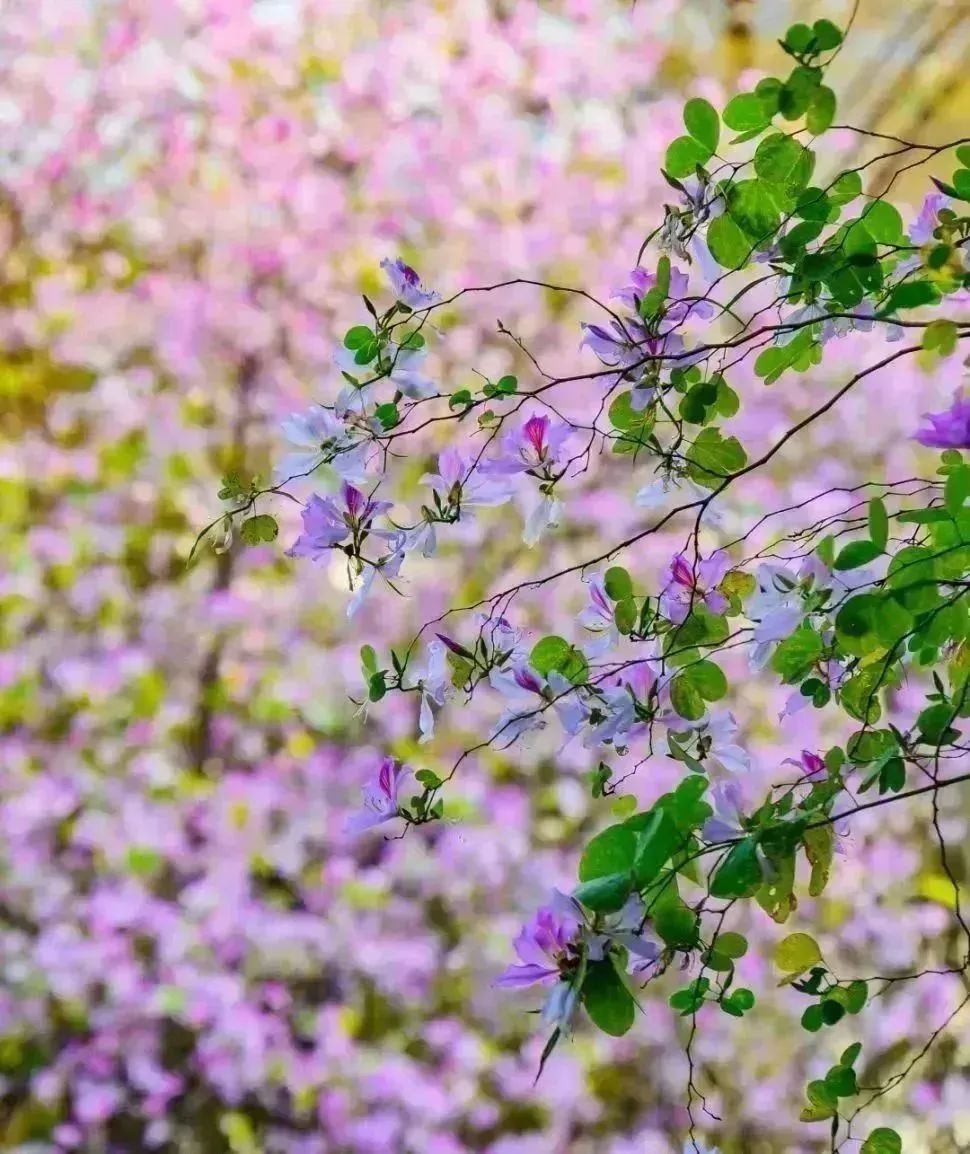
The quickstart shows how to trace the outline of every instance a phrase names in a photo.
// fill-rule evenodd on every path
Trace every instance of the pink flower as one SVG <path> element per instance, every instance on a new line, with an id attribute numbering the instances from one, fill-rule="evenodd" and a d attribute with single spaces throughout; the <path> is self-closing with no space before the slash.
<path id="1" fill-rule="evenodd" d="M 950 198 L 944 194 L 938 192 L 929 194 L 925 197 L 918 216 L 909 229 L 909 238 L 914 244 L 922 246 L 933 240 L 933 233 L 938 224 L 938 216 L 940 210 L 949 206 Z"/>
<path id="2" fill-rule="evenodd" d="M 327 552 L 347 539 L 351 534 L 355 535 L 368 526 L 373 518 L 391 507 L 391 502 L 374 501 L 348 482 L 344 482 L 341 488 L 342 505 L 333 498 L 321 498 L 316 495 L 311 497 L 302 514 L 303 532 L 288 552 L 289 556 L 320 560 Z"/>
<path id="3" fill-rule="evenodd" d="M 578 958 L 576 948 L 580 934 L 580 921 L 562 911 L 549 907 L 541 907 L 532 920 L 525 925 L 513 944 L 521 964 L 511 964 L 496 981 L 498 986 L 516 988 L 558 980 L 566 967 Z"/>
<path id="4" fill-rule="evenodd" d="M 346 833 L 358 834 L 392 820 L 398 816 L 399 808 L 398 796 L 402 781 L 410 772 L 409 767 L 400 764 L 390 757 L 385 757 L 381 762 L 374 781 L 363 789 L 363 807 L 361 811 L 350 816 L 345 823 L 344 829 Z"/>
<path id="5" fill-rule="evenodd" d="M 417 272 L 400 258 L 392 261 L 386 257 L 381 263 L 381 267 L 387 275 L 397 299 L 412 309 L 422 309 L 432 305 L 441 299 L 440 294 L 426 289 L 422 284 Z"/>
<path id="6" fill-rule="evenodd" d="M 808 750 L 802 750 L 800 759 L 790 758 L 785 759 L 782 764 L 791 765 L 801 770 L 804 774 L 805 780 L 812 781 L 821 780 L 827 777 L 827 768 L 825 762 L 819 754 Z"/>
<path id="7" fill-rule="evenodd" d="M 695 607 L 702 605 L 713 614 L 722 614 L 727 606 L 727 598 L 715 590 L 730 568 L 730 559 L 724 551 L 717 551 L 709 557 L 691 564 L 683 554 L 677 554 L 671 562 L 665 574 L 663 590 L 661 596 L 661 611 L 674 623 L 682 623 Z"/>
<path id="8" fill-rule="evenodd" d="M 509 433 L 503 438 L 501 456 L 483 464 L 482 472 L 508 475 L 526 472 L 539 473 L 548 477 L 562 462 L 564 445 L 572 434 L 572 428 L 564 422 L 552 422 L 547 415 L 536 415 L 529 418 L 520 429 Z"/>

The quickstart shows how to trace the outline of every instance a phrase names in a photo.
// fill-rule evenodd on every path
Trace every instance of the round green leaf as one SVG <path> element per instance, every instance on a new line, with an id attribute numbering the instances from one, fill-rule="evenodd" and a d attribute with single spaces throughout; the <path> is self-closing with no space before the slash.
<path id="1" fill-rule="evenodd" d="M 774 956 L 775 962 L 779 969 L 786 973 L 793 974 L 801 973 L 820 962 L 822 958 L 821 951 L 813 938 L 803 933 L 795 933 L 782 940 L 776 947 Z"/>
<path id="2" fill-rule="evenodd" d="M 626 902 L 631 892 L 631 876 L 629 872 L 625 872 L 598 877 L 580 884 L 574 891 L 573 896 L 588 909 L 596 913 L 611 913 L 620 910 Z"/>
<path id="3" fill-rule="evenodd" d="M 682 136 L 675 139 L 667 149 L 664 168 L 668 175 L 675 178 L 680 178 L 694 174 L 697 167 L 702 166 L 710 159 L 713 152 L 691 136 Z"/>
<path id="4" fill-rule="evenodd" d="M 581 882 L 621 873 L 627 873 L 632 869 L 637 849 L 637 834 L 624 824 L 609 826 L 589 842 L 581 858 L 578 873 Z"/>
<path id="5" fill-rule="evenodd" d="M 698 720 L 703 716 L 706 708 L 702 695 L 692 681 L 686 675 L 682 674 L 674 678 L 670 686 L 671 702 L 676 713 L 687 720 Z"/>
<path id="6" fill-rule="evenodd" d="M 610 1036 L 620 1036 L 629 1031 L 633 1024 L 635 1016 L 635 1001 L 610 960 L 603 960 L 590 963 L 582 989 L 582 1001 L 593 1023 Z"/>
<path id="7" fill-rule="evenodd" d="M 719 700 L 726 695 L 728 688 L 727 679 L 720 667 L 713 662 L 705 659 L 697 662 L 686 669 L 683 674 L 697 690 L 704 700 L 712 702 Z"/>
<path id="8" fill-rule="evenodd" d="M 742 898 L 752 896 L 761 886 L 763 879 L 762 868 L 757 856 L 756 844 L 752 838 L 746 838 L 739 843 L 734 845 L 711 880 L 710 889 L 711 895 L 718 898 Z"/>
<path id="9" fill-rule="evenodd" d="M 724 214 L 712 221 L 708 227 L 707 240 L 711 253 L 718 264 L 727 269 L 740 269 L 747 263 L 753 252 L 752 240 L 729 214 Z"/>
<path id="10" fill-rule="evenodd" d="M 849 570 L 860 567 L 874 560 L 882 554 L 883 549 L 871 541 L 852 541 L 841 550 L 835 560 L 834 566 L 835 570 Z"/>
<path id="11" fill-rule="evenodd" d="M 753 93 L 735 95 L 728 103 L 723 112 L 723 121 L 729 127 L 738 132 L 746 132 L 757 131 L 767 126 L 770 121 L 770 116 L 761 98 Z"/>
<path id="12" fill-rule="evenodd" d="M 688 101 L 684 109 L 683 116 L 684 122 L 690 136 L 708 150 L 708 156 L 716 150 L 719 141 L 720 123 L 717 112 L 709 102 L 701 98 L 696 98 Z"/>
<path id="13" fill-rule="evenodd" d="M 615 603 L 633 597 L 633 587 L 632 580 L 627 570 L 621 567 L 612 567 L 606 570 L 604 578 L 604 587 L 607 594 Z"/>
<path id="14" fill-rule="evenodd" d="M 902 1154 L 902 1140 L 896 1131 L 889 1128 L 881 1127 L 872 1131 L 862 1146 L 860 1154 Z"/>
<path id="15" fill-rule="evenodd" d="M 896 244 L 902 242 L 904 235 L 903 222 L 899 211 L 891 204 L 882 200 L 876 200 L 871 203 L 863 213 L 862 218 L 869 233 L 876 242 L 887 244 Z"/>
<path id="16" fill-rule="evenodd" d="M 716 939 L 715 946 L 717 951 L 728 958 L 735 959 L 742 957 L 747 952 L 748 944 L 747 939 L 741 934 L 729 931 L 718 935 Z"/>
<path id="17" fill-rule="evenodd" d="M 808 185 L 814 166 L 814 154 L 793 138 L 779 132 L 768 137 L 759 144 L 754 157 L 754 167 L 758 176 L 792 191 L 797 191 Z"/>
<path id="18" fill-rule="evenodd" d="M 837 99 L 833 89 L 823 85 L 817 88 L 812 97 L 806 115 L 806 125 L 809 131 L 816 136 L 823 133 L 830 127 L 834 120 L 837 104 Z"/>
<path id="19" fill-rule="evenodd" d="M 279 528 L 275 518 L 267 514 L 263 514 L 246 519 L 240 526 L 240 534 L 245 544 L 250 545 L 273 542 L 278 534 Z"/>

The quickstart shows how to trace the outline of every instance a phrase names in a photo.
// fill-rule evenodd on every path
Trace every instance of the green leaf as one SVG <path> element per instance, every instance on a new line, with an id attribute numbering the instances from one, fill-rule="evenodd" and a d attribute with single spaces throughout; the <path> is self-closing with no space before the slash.
<path id="1" fill-rule="evenodd" d="M 868 523 L 870 538 L 872 542 L 881 552 L 885 550 L 888 540 L 888 516 L 885 504 L 881 499 L 875 498 L 869 502 L 868 511 Z"/>
<path id="2" fill-rule="evenodd" d="M 861 1147 L 860 1154 L 901 1154 L 903 1148 L 901 1138 L 895 1130 L 884 1127 L 880 1127 L 872 1131 Z"/>
<path id="3" fill-rule="evenodd" d="M 747 938 L 738 933 L 728 931 L 717 936 L 715 945 L 718 952 L 731 959 L 737 959 L 744 956 L 748 948 Z"/>
<path id="4" fill-rule="evenodd" d="M 868 987 L 866 982 L 862 980 L 855 980 L 850 983 L 845 992 L 845 1007 L 850 1014 L 858 1014 L 865 1006 L 868 999 Z M 843 1054 L 843 1064 L 846 1058 Z"/>
<path id="5" fill-rule="evenodd" d="M 810 896 L 816 897 L 822 894 L 829 879 L 834 852 L 835 838 L 831 826 L 820 826 L 815 828 L 806 830 L 803 836 L 805 852 L 811 866 L 809 889 Z"/>
<path id="6" fill-rule="evenodd" d="M 874 200 L 863 212 L 862 219 L 869 234 L 879 243 L 895 245 L 904 242 L 904 230 L 902 218 L 898 210 L 889 202 L 882 200 Z"/>
<path id="7" fill-rule="evenodd" d="M 724 214 L 709 223 L 706 239 L 712 255 L 719 265 L 727 269 L 736 270 L 744 267 L 750 258 L 754 247 L 750 238 L 729 214 Z"/>
<path id="8" fill-rule="evenodd" d="M 862 1043 L 855 1042 L 845 1049 L 840 1058 L 840 1065 L 849 1067 L 853 1067 L 862 1050 Z"/>
<path id="9" fill-rule="evenodd" d="M 874 560 L 882 554 L 883 549 L 872 541 L 866 540 L 850 542 L 840 551 L 835 560 L 834 569 L 842 571 L 854 569 L 862 566 Z"/>
<path id="10" fill-rule="evenodd" d="M 840 1000 L 833 996 L 829 996 L 824 999 L 821 1004 L 822 1017 L 826 1025 L 835 1025 L 844 1017 L 846 1012 L 845 1007 Z M 832 991 L 833 995 L 840 991 Z"/>
<path id="11" fill-rule="evenodd" d="M 611 913 L 620 910 L 625 904 L 631 892 L 632 880 L 628 871 L 595 878 L 581 884 L 573 891 L 573 896 L 587 908 L 595 913 Z"/>
<path id="12" fill-rule="evenodd" d="M 754 168 L 758 176 L 779 185 L 792 192 L 796 192 L 807 185 L 811 177 L 815 161 L 813 153 L 791 137 L 779 132 L 768 137 L 759 144 L 754 157 Z"/>
<path id="13" fill-rule="evenodd" d="M 775 963 L 779 969 L 788 974 L 799 974 L 809 969 L 821 961 L 822 955 L 818 945 L 812 937 L 804 933 L 796 933 L 786 937 L 776 946 L 774 956 Z"/>
<path id="14" fill-rule="evenodd" d="M 800 55 L 806 52 L 814 44 L 814 34 L 811 28 L 805 23 L 797 23 L 789 27 L 783 42 L 783 47 L 790 52 Z"/>
<path id="15" fill-rule="evenodd" d="M 823 646 L 821 637 L 809 626 L 805 625 L 779 643 L 771 659 L 770 666 L 782 679 L 785 684 L 792 684 L 801 680 L 813 667 L 822 654 Z"/>
<path id="16" fill-rule="evenodd" d="M 712 702 L 719 700 L 727 694 L 728 688 L 727 680 L 721 668 L 710 660 L 703 659 L 692 664 L 685 669 L 682 676 L 688 679 L 704 700 Z"/>
<path id="17" fill-rule="evenodd" d="M 952 470 L 947 477 L 944 490 L 945 496 L 944 500 L 947 511 L 954 515 L 958 514 L 962 509 L 970 493 L 970 466 L 960 465 Z"/>
<path id="18" fill-rule="evenodd" d="M 843 35 L 840 29 L 831 21 L 826 18 L 815 21 L 812 28 L 816 50 L 822 52 L 831 50 L 838 47 L 842 43 Z"/>
<path id="19" fill-rule="evenodd" d="M 609 826 L 588 843 L 580 861 L 578 873 L 580 881 L 584 882 L 621 873 L 629 873 L 633 866 L 637 850 L 637 837 L 634 831 L 623 824 Z"/>
<path id="20" fill-rule="evenodd" d="M 801 1018 L 801 1024 L 804 1029 L 809 1032 L 817 1032 L 823 1027 L 824 1023 L 820 1006 L 815 1003 L 806 1009 Z"/>
<path id="21" fill-rule="evenodd" d="M 400 413 L 397 404 L 393 402 L 386 402 L 378 405 L 375 410 L 375 415 L 384 430 L 388 430 L 400 423 Z"/>
<path id="22" fill-rule="evenodd" d="M 377 657 L 376 652 L 372 646 L 366 644 L 360 648 L 360 656 L 362 668 L 365 674 L 372 675 L 377 671 Z"/>
<path id="23" fill-rule="evenodd" d="M 634 880 L 638 889 L 642 889 L 652 881 L 660 872 L 681 843 L 681 837 L 674 823 L 664 810 L 656 810 L 653 815 L 650 824 L 640 833 L 634 864 Z"/>
<path id="24" fill-rule="evenodd" d="M 695 98 L 688 101 L 684 108 L 683 115 L 684 122 L 690 136 L 708 151 L 708 157 L 717 149 L 720 131 L 720 122 L 717 112 L 709 102 L 701 98 Z"/>
<path id="25" fill-rule="evenodd" d="M 923 334 L 922 347 L 928 350 L 936 350 L 940 356 L 949 356 L 955 351 L 958 337 L 957 325 L 952 321 L 944 319 L 936 319 L 928 324 Z"/>
<path id="26" fill-rule="evenodd" d="M 676 903 L 665 904 L 658 909 L 653 918 L 653 927 L 662 940 L 670 947 L 684 949 L 693 947 L 697 943 L 698 935 L 697 916 L 678 898 Z"/>
<path id="27" fill-rule="evenodd" d="M 809 1100 L 813 1105 L 834 1112 L 838 1104 L 837 1097 L 824 1080 L 818 1079 L 810 1082 L 806 1088 L 806 1093 Z"/>
<path id="28" fill-rule="evenodd" d="M 823 133 L 830 127 L 834 120 L 837 104 L 836 93 L 830 88 L 824 85 L 818 87 L 813 94 L 806 115 L 806 126 L 811 134 L 817 136 Z"/>
<path id="29" fill-rule="evenodd" d="M 365 326 L 354 326 L 345 334 L 344 341 L 344 346 L 349 349 L 356 350 L 364 346 L 371 344 L 374 340 L 374 334 L 373 330 Z"/>
<path id="30" fill-rule="evenodd" d="M 386 676 L 384 671 L 379 671 L 370 676 L 368 683 L 368 694 L 370 702 L 376 702 L 381 700 L 385 696 L 387 691 L 386 682 Z"/>
<path id="31" fill-rule="evenodd" d="M 844 681 L 839 690 L 839 700 L 849 716 L 869 724 L 877 723 L 882 711 L 878 697 L 878 693 L 882 680 L 882 669 L 878 666 L 870 666 L 862 669 Z"/>
<path id="32" fill-rule="evenodd" d="M 886 314 L 908 309 L 920 308 L 926 305 L 936 303 L 939 299 L 939 294 L 936 288 L 927 281 L 908 281 L 893 288 L 884 309 Z"/>
<path id="33" fill-rule="evenodd" d="M 770 123 L 771 116 L 761 98 L 754 93 L 736 95 L 728 103 L 723 112 L 723 121 L 729 127 L 738 132 L 758 132 Z"/>
<path id="34" fill-rule="evenodd" d="M 274 541 L 278 535 L 279 527 L 274 517 L 267 514 L 263 514 L 248 518 L 240 524 L 240 534 L 245 544 L 253 546 Z"/>
<path id="35" fill-rule="evenodd" d="M 633 587 L 632 580 L 627 570 L 621 567 L 610 567 L 606 572 L 604 578 L 604 587 L 607 594 L 614 602 L 622 601 L 633 596 Z"/>
<path id="36" fill-rule="evenodd" d="M 619 632 L 623 634 L 630 634 L 636 628 L 639 614 L 635 600 L 631 598 L 627 598 L 615 604 L 614 621 Z"/>
<path id="37" fill-rule="evenodd" d="M 670 693 L 671 703 L 676 713 L 681 717 L 687 720 L 698 720 L 704 715 L 706 708 L 704 700 L 699 691 L 695 686 L 684 674 L 675 677 L 670 684 Z"/>
<path id="38" fill-rule="evenodd" d="M 543 677 L 554 671 L 561 674 L 574 684 L 585 682 L 588 674 L 588 663 L 581 651 L 561 637 L 553 635 L 541 639 L 533 649 L 530 655 L 529 662 L 533 669 Z"/>
<path id="39" fill-rule="evenodd" d="M 903 227 L 903 219 L 900 215 L 900 211 L 887 201 L 873 201 L 863 213 L 863 218 L 866 227 L 873 240 L 877 241 L 882 245 L 901 245 L 905 238 Z"/>
<path id="40" fill-rule="evenodd" d="M 621 1036 L 629 1031 L 635 1020 L 635 1001 L 610 960 L 590 962 L 582 989 L 582 1001 L 591 1020 L 605 1033 L 611 1036 Z"/>
<path id="41" fill-rule="evenodd" d="M 716 488 L 727 478 L 743 468 L 747 461 L 747 456 L 740 442 L 734 437 L 725 438 L 719 430 L 714 428 L 704 428 L 697 436 L 687 453 L 688 473 L 692 479 L 709 488 Z"/>
<path id="42" fill-rule="evenodd" d="M 711 880 L 710 889 L 711 895 L 718 898 L 742 898 L 752 896 L 760 887 L 763 879 L 762 868 L 757 856 L 756 844 L 753 838 L 746 838 L 739 843 L 734 845 Z"/>
<path id="43" fill-rule="evenodd" d="M 766 241 L 776 232 L 782 216 L 777 187 L 764 180 L 743 180 L 732 186 L 728 196 L 728 207 L 731 216 L 751 238 L 758 242 Z"/>
<path id="44" fill-rule="evenodd" d="M 956 157 L 960 164 L 967 168 L 970 168 L 970 145 L 962 144 L 956 150 Z"/>
<path id="45" fill-rule="evenodd" d="M 668 175 L 675 178 L 681 178 L 694 175 L 696 168 L 705 165 L 712 155 L 712 151 L 696 140 L 689 136 L 682 136 L 675 139 L 667 149 L 664 168 Z"/>
<path id="46" fill-rule="evenodd" d="M 833 183 L 828 192 L 829 199 L 833 204 L 840 206 L 850 202 L 862 194 L 862 180 L 859 172 L 853 170 L 841 174 Z"/>

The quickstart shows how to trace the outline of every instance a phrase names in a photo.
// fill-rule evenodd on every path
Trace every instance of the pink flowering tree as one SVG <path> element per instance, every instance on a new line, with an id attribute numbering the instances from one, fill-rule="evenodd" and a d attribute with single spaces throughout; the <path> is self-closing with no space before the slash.
<path id="1" fill-rule="evenodd" d="M 824 894 L 858 814 L 925 798 L 959 933 L 940 964 L 956 977 L 970 968 L 970 936 L 940 815 L 940 796 L 966 784 L 967 606 L 970 403 L 960 394 L 911 434 L 921 445 L 942 451 L 928 477 L 878 476 L 850 486 L 827 485 L 776 507 L 736 507 L 725 525 L 729 501 L 815 423 L 838 419 L 841 401 L 911 356 L 958 373 L 967 324 L 970 143 L 887 142 L 915 166 L 949 154 L 952 176 L 935 180 L 917 220 L 907 228 L 886 187 L 864 196 L 861 169 L 849 167 L 814 183 L 838 104 L 825 72 L 843 46 L 844 31 L 826 19 L 791 26 L 780 44 L 790 68 L 716 108 L 703 97 L 690 100 L 662 168 L 671 200 L 640 248 L 638 266 L 607 302 L 570 285 L 516 281 L 581 299 L 593 314 L 580 341 L 600 365 L 553 372 L 507 325 L 498 328 L 525 360 L 522 375 L 477 373 L 475 384 L 454 388 L 434 383 L 433 347 L 448 342 L 447 310 L 470 294 L 499 292 L 505 285 L 462 288 L 444 299 L 401 259 L 384 262 L 388 294 L 347 331 L 335 365 L 344 385 L 319 411 L 341 428 L 317 446 L 322 464 L 363 469 L 358 487 L 345 481 L 339 499 L 310 497 L 290 555 L 338 558 L 350 590 L 349 617 L 367 600 L 400 596 L 413 556 L 433 557 L 446 534 L 478 517 L 477 505 L 514 506 L 523 549 L 544 549 L 570 526 L 569 502 L 595 469 L 603 485 L 632 472 L 642 515 L 630 531 L 608 524 L 567 563 L 503 581 L 471 602 L 452 603 L 402 646 L 387 647 L 373 631 L 360 653 L 366 701 L 419 694 L 421 740 L 430 741 L 437 717 L 484 694 L 500 701 L 500 714 L 443 774 L 422 765 L 402 793 L 406 770 L 382 764 L 366 803 L 381 823 L 395 813 L 403 836 L 446 818 L 449 786 L 469 761 L 494 748 L 507 756 L 537 731 L 557 729 L 562 749 L 581 746 L 592 800 L 612 794 L 663 757 L 677 766 L 670 789 L 642 808 L 636 799 L 585 845 L 570 894 L 557 892 L 514 941 L 516 959 L 497 980 L 500 987 L 543 987 L 540 1021 L 547 1031 L 538 1072 L 583 1012 L 605 1035 L 622 1036 L 635 1027 L 642 990 L 661 983 L 674 1010 L 690 1020 L 688 1058 L 711 1008 L 731 1018 L 757 1017 L 758 993 L 737 980 L 750 941 L 738 928 L 746 905 L 780 925 L 792 920 L 801 897 Z M 814 1035 L 878 1008 L 879 995 L 923 970 L 878 975 L 845 969 L 804 929 L 775 943 L 773 965 L 800 1000 L 802 1029 Z M 760 790 L 736 788 L 753 764 L 726 699 L 752 673 L 787 687 L 780 725 L 809 708 L 831 717 L 831 736 L 816 749 L 792 749 Z M 824 1123 L 834 1151 L 855 1140 L 869 1153 L 902 1149 L 897 1130 L 878 1125 L 861 1134 L 869 1111 L 900 1079 L 859 1081 L 862 1041 L 856 1038 L 806 1086 L 802 1122 Z M 732 422 L 756 397 L 739 382 L 776 388 L 825 361 L 831 345 L 855 332 L 872 333 L 863 365 L 833 377 L 783 425 L 741 439 Z M 521 623 L 529 596 L 585 578 L 591 600 L 582 615 L 535 639 Z M 395 487 L 410 445 L 436 424 L 454 431 L 416 504 Z M 222 520 L 223 531 L 275 538 L 276 524 L 256 503 L 287 490 L 290 478 L 240 494 Z M 690 1063 L 686 1094 L 690 1145 L 699 1150 L 697 1107 L 717 1122 Z M 679 521 L 684 542 L 658 574 L 659 533 Z M 317 408 L 290 425 L 321 421 Z"/>
<path id="2" fill-rule="evenodd" d="M 687 528 L 714 488 L 686 459 L 698 430 L 726 422 L 751 459 L 882 353 L 883 318 L 836 318 L 823 357 L 763 388 L 743 339 L 757 294 L 707 260 L 728 169 L 672 190 L 661 174 L 683 102 L 664 93 L 702 47 L 695 6 L 676 3 L 361 4 L 127 0 L 71 5 L 10 0 L 0 29 L 6 166 L 0 182 L 0 506 L 0 942 L 0 1131 L 3 1147 L 30 1154 L 76 1151 L 501 1154 L 680 1154 L 683 1149 L 814 1151 L 830 1145 L 831 1121 L 801 1125 L 804 1093 L 858 1040 L 858 1099 L 841 1098 L 840 1120 L 884 1087 L 850 1132 L 893 1127 L 917 1150 L 941 1133 L 957 1142 L 968 1081 L 959 1067 L 965 938 L 957 905 L 962 791 L 937 788 L 847 815 L 832 802 L 834 867 L 818 895 L 801 876 L 785 926 L 738 898 L 718 929 L 720 898 L 705 896 L 710 862 L 757 829 L 756 858 L 767 871 L 778 856 L 755 817 L 771 785 L 828 782 L 827 752 L 859 728 L 834 707 L 793 711 L 773 657 L 806 619 L 803 583 L 799 517 L 842 540 L 884 490 L 898 546 L 897 509 L 931 508 L 939 452 L 910 453 L 920 411 L 943 410 L 957 361 L 935 346 L 898 358 L 708 502 L 696 543 Z M 678 869 L 678 896 L 697 916 L 698 944 L 669 945 L 648 888 L 613 910 L 575 884 L 600 881 L 593 845 L 626 844 L 664 797 L 704 775 L 710 784 L 695 804 L 699 882 Z M 794 1028 L 810 997 L 774 971 L 778 941 L 801 929 L 818 939 L 830 985 L 873 976 L 863 1011 L 811 1032 Z M 673 366 L 708 374 L 717 343 L 725 381 L 716 418 L 686 424 L 668 470 L 657 465 L 684 395 L 668 386 Z M 957 193 L 951 157 L 832 128 L 818 164 L 871 176 L 855 149 L 927 159 Z M 675 711 L 674 677 L 703 656 L 724 671 L 729 690 L 693 729 Z M 642 300 L 667 277 L 655 247 L 635 262 L 646 223 L 661 225 L 664 201 L 676 208 L 662 326 L 641 315 Z M 749 631 L 678 663 L 662 636 L 699 616 Z M 918 654 L 878 700 L 904 735 L 925 705 Z M 897 255 L 916 257 L 943 222 L 931 205 Z M 786 347 L 780 325 L 801 302 L 781 303 L 756 341 Z M 187 566 L 195 535 L 218 500 L 227 513 Z M 844 660 L 832 651 L 814 671 L 836 697 Z M 615 1039 L 628 1004 L 603 962 L 636 998 L 632 1029 Z M 721 87 L 704 77 L 694 89 L 722 108 Z M 535 1083 L 546 1041 L 566 1027 Z M 673 734 L 705 774 L 669 750 Z M 908 794 L 923 774 L 907 751 Z M 960 316 L 949 291 L 934 316 Z M 303 535 L 312 557 L 285 557 Z M 862 214 L 858 197 L 831 228 Z"/>

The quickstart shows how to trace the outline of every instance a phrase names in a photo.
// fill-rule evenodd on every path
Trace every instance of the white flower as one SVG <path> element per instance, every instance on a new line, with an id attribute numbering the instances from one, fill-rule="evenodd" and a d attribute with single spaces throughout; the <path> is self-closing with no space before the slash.
<path id="1" fill-rule="evenodd" d="M 342 480 L 358 484 L 364 482 L 366 471 L 366 446 L 357 444 L 352 433 L 335 414 L 319 406 L 312 406 L 304 414 L 295 413 L 282 422 L 281 428 L 287 441 L 295 448 L 276 465 L 275 478 L 281 482 L 310 474 L 328 458 L 332 458 L 330 463 Z"/>
<path id="2" fill-rule="evenodd" d="M 710 491 L 703 488 L 687 477 L 680 477 L 672 473 L 665 473 L 636 492 L 633 503 L 638 507 L 651 511 L 660 511 L 666 508 L 698 502 L 710 495 Z M 705 508 L 702 517 L 704 523 L 714 528 L 720 527 L 723 523 L 723 515 L 713 504 Z"/>
<path id="3" fill-rule="evenodd" d="M 532 490 L 522 500 L 525 523 L 523 529 L 523 542 L 531 548 L 544 536 L 547 529 L 559 525 L 564 506 L 558 499 L 546 494 L 537 494 Z"/>

